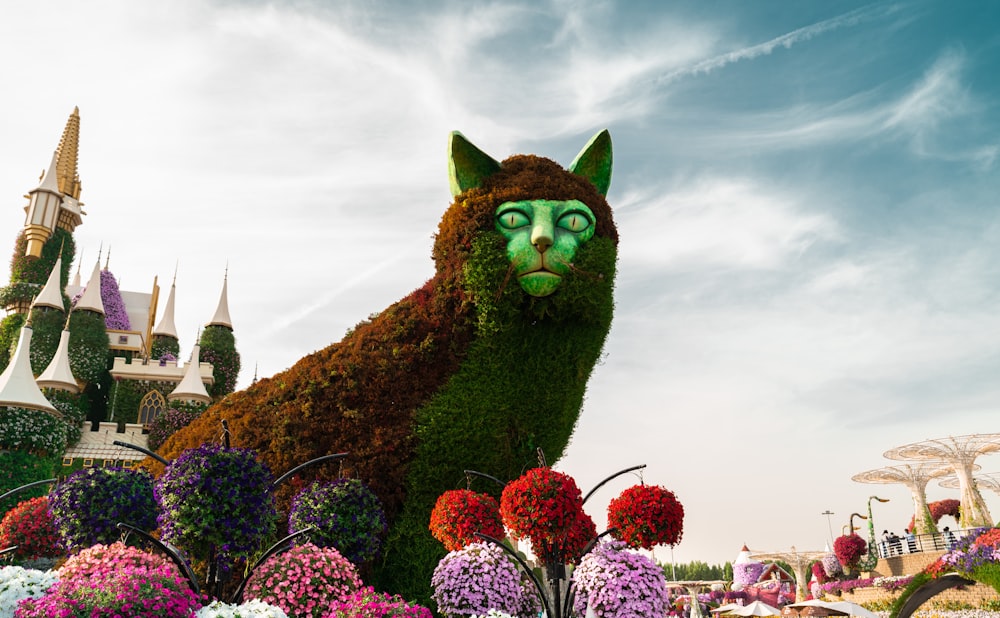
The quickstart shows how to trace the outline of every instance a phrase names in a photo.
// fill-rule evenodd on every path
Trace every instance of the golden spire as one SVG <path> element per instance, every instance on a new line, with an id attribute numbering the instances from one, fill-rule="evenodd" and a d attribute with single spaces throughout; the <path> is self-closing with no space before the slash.
<path id="1" fill-rule="evenodd" d="M 68 120 L 57 149 L 57 165 L 59 190 L 64 194 L 79 200 L 81 191 L 81 184 L 77 169 L 80 121 L 79 110 L 76 106 Z"/>

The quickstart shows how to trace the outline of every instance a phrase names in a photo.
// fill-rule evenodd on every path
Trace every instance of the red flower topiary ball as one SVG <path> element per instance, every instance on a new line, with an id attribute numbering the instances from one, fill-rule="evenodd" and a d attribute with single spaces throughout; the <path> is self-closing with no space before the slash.
<path id="1" fill-rule="evenodd" d="M 624 542 L 631 547 L 649 549 L 656 545 L 676 545 L 682 538 L 684 510 L 674 493 L 660 486 L 637 485 L 627 489 L 617 498 L 611 501 L 608 508 L 608 525 L 615 529 L 611 536 Z"/>
<path id="2" fill-rule="evenodd" d="M 0 523 L 0 548 L 16 546 L 15 557 L 29 559 L 60 556 L 62 552 L 59 543 L 59 537 L 48 506 L 48 496 L 41 496 L 20 503 L 5 515 Z"/>
<path id="3" fill-rule="evenodd" d="M 516 538 L 530 538 L 534 543 L 553 544 L 561 543 L 575 523 L 582 510 L 582 494 L 572 477 L 546 467 L 532 469 L 517 479 L 508 483 L 502 492 L 500 506 L 502 521 Z"/>
<path id="4" fill-rule="evenodd" d="M 504 531 L 497 501 L 491 496 L 464 489 L 447 491 L 440 495 L 431 514 L 429 528 L 434 538 L 440 541 L 448 551 L 457 551 L 472 543 L 483 541 L 474 534 L 479 533 L 496 538 L 504 538 Z"/>

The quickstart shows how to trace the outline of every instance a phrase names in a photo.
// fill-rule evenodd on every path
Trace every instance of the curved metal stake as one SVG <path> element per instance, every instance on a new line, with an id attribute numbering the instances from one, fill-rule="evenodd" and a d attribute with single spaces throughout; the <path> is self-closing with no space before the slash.
<path id="1" fill-rule="evenodd" d="M 269 548 L 254 564 L 248 571 L 246 575 L 233 595 L 231 599 L 231 603 L 236 604 L 240 603 L 246 585 L 252 573 L 265 561 L 273 555 L 285 549 L 283 546 L 288 544 L 290 548 L 290 542 L 297 537 L 302 535 L 315 529 L 315 526 L 310 526 L 291 534 L 280 540 Z"/>
<path id="2" fill-rule="evenodd" d="M 155 546 L 163 552 L 177 565 L 188 581 L 190 587 L 195 594 L 200 594 L 200 589 L 194 574 L 187 562 L 180 557 L 175 550 L 170 547 L 159 540 L 140 529 L 123 522 L 119 522 L 115 525 L 121 530 L 126 531 L 126 535 L 134 533 Z"/>
<path id="3" fill-rule="evenodd" d="M 57 478 L 52 478 L 33 482 L 23 485 L 7 492 L 0 496 L 0 503 L 5 499 L 22 491 L 33 487 L 45 484 L 53 484 L 57 482 Z"/>
<path id="4" fill-rule="evenodd" d="M 518 564 L 530 578 L 539 594 L 546 616 L 552 616 L 551 609 L 548 602 L 547 596 L 543 587 L 532 571 L 521 557 L 509 547 L 496 538 L 477 532 L 475 536 L 494 544 L 501 548 L 504 552 L 513 557 Z"/>
<path id="5" fill-rule="evenodd" d="M 563 614 L 563 618 L 570 618 L 572 614 L 572 609 L 575 598 L 575 580 L 571 578 L 567 586 L 567 596 Z M 600 539 L 617 531 L 617 527 L 613 527 L 601 533 L 591 540 L 581 553 L 581 556 L 589 553 Z"/>
<path id="6" fill-rule="evenodd" d="M 632 471 L 645 468 L 647 464 L 642 464 L 634 466 L 622 470 L 611 475 L 600 482 L 585 495 L 583 499 L 583 503 L 586 503 L 589 498 L 600 488 L 604 485 L 617 477 Z"/>
<path id="7" fill-rule="evenodd" d="M 464 474 L 468 477 L 471 476 L 475 476 L 487 479 L 492 481 L 498 485 L 502 488 L 506 487 L 506 483 L 495 477 L 484 473 L 473 470 L 464 470 Z"/>
<path id="8" fill-rule="evenodd" d="M 165 466 L 170 464 L 170 462 L 161 456 L 154 452 L 145 448 L 126 442 L 115 440 L 117 441 L 113 441 L 113 445 L 127 448 L 141 452 L 154 459 Z"/>
<path id="9" fill-rule="evenodd" d="M 271 483 L 271 489 L 272 491 L 292 476 L 303 469 L 310 466 L 329 460 L 335 460 L 342 459 L 348 456 L 350 453 L 344 452 L 345 453 L 340 453 L 323 456 L 310 460 L 290 470 Z"/>

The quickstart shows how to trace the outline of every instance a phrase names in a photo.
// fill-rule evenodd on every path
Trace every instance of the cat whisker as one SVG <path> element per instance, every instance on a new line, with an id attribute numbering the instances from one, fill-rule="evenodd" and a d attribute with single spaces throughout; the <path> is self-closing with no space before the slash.
<path id="1" fill-rule="evenodd" d="M 508 284 L 512 274 L 515 270 L 515 267 L 513 263 L 510 263 L 508 267 L 507 272 L 502 283 L 495 296 L 494 302 L 498 302 L 500 299 Z"/>
<path id="2" fill-rule="evenodd" d="M 603 280 L 604 276 L 602 273 L 593 273 L 579 268 L 574 265 L 575 264 L 561 259 L 557 259 L 558 262 L 567 267 L 575 274 L 586 277 L 593 280 Z"/>

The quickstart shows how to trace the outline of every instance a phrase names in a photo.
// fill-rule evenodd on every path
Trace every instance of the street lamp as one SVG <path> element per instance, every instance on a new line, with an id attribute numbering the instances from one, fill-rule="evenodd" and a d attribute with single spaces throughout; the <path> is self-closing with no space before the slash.
<path id="1" fill-rule="evenodd" d="M 827 516 L 828 522 L 828 526 L 830 541 L 830 547 L 833 548 L 833 538 L 832 529 L 831 516 L 835 514 L 827 508 L 821 515 Z"/>

